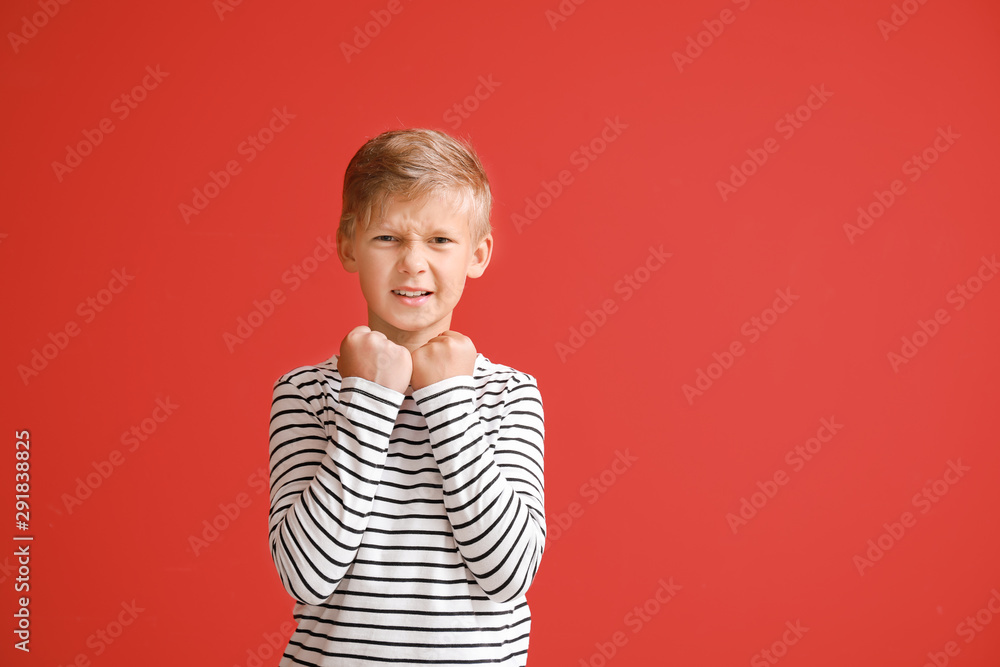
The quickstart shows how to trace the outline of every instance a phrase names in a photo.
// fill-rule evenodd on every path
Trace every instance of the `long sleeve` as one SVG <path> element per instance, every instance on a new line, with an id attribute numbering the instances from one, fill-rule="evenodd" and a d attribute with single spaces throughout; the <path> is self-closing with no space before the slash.
<path id="1" fill-rule="evenodd" d="M 331 596 L 356 557 L 367 524 L 386 460 L 390 435 L 404 395 L 356 376 L 343 379 L 337 396 L 324 390 L 327 384 L 338 381 L 315 369 L 284 374 L 274 385 L 270 424 L 269 462 L 270 474 L 269 540 L 272 557 L 286 591 L 298 601 L 317 605 Z"/>
<path id="2" fill-rule="evenodd" d="M 544 486 L 544 420 L 542 402 L 535 378 L 523 373 L 514 373 L 500 392 L 490 392 L 491 386 L 485 388 L 484 400 L 496 406 L 499 400 L 502 404 L 498 424 L 494 416 L 484 420 L 477 411 L 474 379 L 470 376 L 457 376 L 414 391 L 412 397 L 427 421 L 432 450 L 443 478 L 445 508 L 463 560 L 488 597 L 496 602 L 508 602 L 526 593 L 538 570 L 545 544 Z"/>

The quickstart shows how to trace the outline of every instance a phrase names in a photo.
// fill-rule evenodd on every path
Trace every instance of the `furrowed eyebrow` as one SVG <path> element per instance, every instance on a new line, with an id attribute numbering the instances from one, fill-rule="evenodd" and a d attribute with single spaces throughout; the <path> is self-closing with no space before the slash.
<path id="1" fill-rule="evenodd" d="M 390 224 L 383 224 L 372 224 L 367 231 L 374 236 L 387 234 L 398 236 L 408 236 L 410 232 L 404 232 Z M 446 228 L 434 228 L 422 235 L 428 238 L 446 237 L 452 239 L 458 239 L 461 235 L 460 229 Z"/>
<path id="2" fill-rule="evenodd" d="M 394 235 L 398 235 L 398 230 L 391 226 L 381 223 L 370 225 L 367 231 L 370 235 L 375 236 L 387 234 Z"/>

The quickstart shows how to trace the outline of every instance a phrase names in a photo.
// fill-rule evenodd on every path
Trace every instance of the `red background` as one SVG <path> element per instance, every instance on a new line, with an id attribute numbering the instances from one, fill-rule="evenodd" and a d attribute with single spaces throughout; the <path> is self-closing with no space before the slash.
<path id="1" fill-rule="evenodd" d="M 180 3 L 69 2 L 33 33 L 22 22 L 41 10 L 37 1 L 15 0 L 0 9 L 3 108 L 0 251 L 5 326 L 2 353 L 5 548 L 0 553 L 4 664 L 68 665 L 80 656 L 96 665 L 276 665 L 265 637 L 290 628 L 291 607 L 268 554 L 266 528 L 267 421 L 272 381 L 288 369 L 325 360 L 366 313 L 355 278 L 329 258 L 296 289 L 282 277 L 335 231 L 344 166 L 364 140 L 392 127 L 434 127 L 472 139 L 493 181 L 496 251 L 486 276 L 470 283 L 453 323 L 489 358 L 536 375 L 545 402 L 548 548 L 532 590 L 531 665 L 771 664 L 757 653 L 776 644 L 783 665 L 922 665 L 953 640 L 959 667 L 999 664 L 1000 622 L 986 604 L 1000 580 L 997 378 L 1000 281 L 970 282 L 981 290 L 960 309 L 947 296 L 1000 250 L 997 202 L 998 5 L 984 0 L 904 2 L 913 14 L 884 35 L 893 2 L 696 1 L 679 4 L 586 2 L 552 25 L 558 2 L 404 3 L 391 15 L 385 3 L 244 2 L 221 14 L 210 0 Z M 13 650 L 15 534 L 31 534 L 31 653 Z M 31 519 L 28 533 L 14 529 L 14 432 L 31 430 Z M 897 178 L 906 191 L 852 243 L 844 229 Z M 179 211 L 231 159 L 241 171 L 189 222 Z M 227 346 L 224 336 L 277 288 L 284 298 L 244 342 Z M 717 185 L 771 137 L 779 148 L 724 200 Z M 115 126 L 77 167 L 58 176 L 53 167 L 106 117 Z M 237 147 L 267 124 L 275 107 L 295 116 L 251 162 Z M 844 426 L 798 471 L 785 454 L 815 435 L 825 417 Z M 134 452 L 122 446 L 121 435 L 154 415 L 157 398 L 178 406 Z M 908 510 L 916 521 L 860 574 L 855 560 Z M 960 136 L 913 182 L 903 164 L 932 145 L 940 127 Z M 147 66 L 169 74 L 122 120 L 111 103 L 143 82 Z M 779 289 L 799 298 L 754 342 L 744 324 L 771 306 Z M 77 305 L 101 293 L 121 268 L 134 277 L 89 323 Z M 573 179 L 528 226 L 513 222 L 564 169 Z M 947 318 L 905 364 L 889 360 L 940 308 Z M 931 505 L 912 500 L 958 460 L 970 469 Z M 66 500 L 116 449 L 124 460 L 80 503 Z M 19 372 L 71 322 L 80 327 L 35 375 Z M 556 350 L 608 299 L 610 312 L 568 356 Z M 97 638 L 132 600 L 142 610 L 110 645 Z M 342 49 L 373 19 L 392 18 L 349 59 Z M 734 533 L 726 517 L 752 496 L 763 506 Z M 659 246 L 672 257 L 650 275 L 637 270 Z M 717 377 L 701 396 L 684 396 L 701 369 Z M 627 126 L 609 145 L 596 140 L 609 117 Z M 744 351 L 726 368 L 708 366 L 736 340 Z M 789 138 L 774 124 L 797 109 L 804 120 Z M 794 645 L 781 646 L 786 623 L 810 628 Z M 466 99 L 472 109 L 456 129 L 445 113 Z M 682 588 L 662 607 L 653 596 L 670 579 Z M 212 520 L 225 528 L 201 547 L 191 545 Z M 627 299 L 619 282 L 628 274 L 647 281 Z M 805 107 L 814 85 L 833 94 L 816 109 Z M 982 609 L 980 631 L 962 633 L 959 625 Z M 580 147 L 602 151 L 580 171 Z M 673 55 L 686 49 L 696 56 L 679 68 Z M 496 84 L 474 99 L 480 76 Z M 635 462 L 615 470 L 616 452 Z M 780 470 L 789 483 L 767 487 Z"/>

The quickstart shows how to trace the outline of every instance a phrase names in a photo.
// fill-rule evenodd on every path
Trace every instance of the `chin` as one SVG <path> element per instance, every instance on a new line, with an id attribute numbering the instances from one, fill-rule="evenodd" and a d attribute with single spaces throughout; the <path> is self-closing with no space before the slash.
<path id="1" fill-rule="evenodd" d="M 417 320 L 394 318 L 382 318 L 397 330 L 414 333 L 424 330 L 434 325 L 438 320 L 421 319 Z"/>

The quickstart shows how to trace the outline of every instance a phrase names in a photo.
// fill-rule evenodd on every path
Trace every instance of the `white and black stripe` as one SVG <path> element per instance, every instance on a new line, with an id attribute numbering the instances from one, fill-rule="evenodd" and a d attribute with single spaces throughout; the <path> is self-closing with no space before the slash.
<path id="1" fill-rule="evenodd" d="M 525 594 L 538 571 L 545 543 L 544 486 L 544 417 L 540 394 L 534 377 L 488 360 L 479 354 L 474 377 L 454 377 L 405 395 L 357 377 L 341 378 L 335 356 L 323 364 L 295 369 L 275 381 L 270 426 L 270 495 L 269 540 L 272 557 L 286 591 L 296 600 L 294 615 L 298 623 L 279 665 L 378 665 L 421 664 L 448 667 L 471 665 L 525 666 L 531 620 Z"/>

